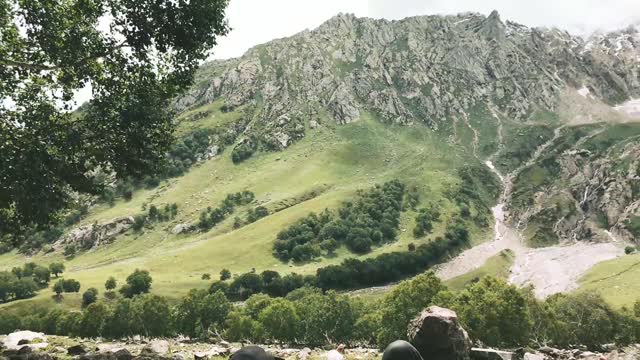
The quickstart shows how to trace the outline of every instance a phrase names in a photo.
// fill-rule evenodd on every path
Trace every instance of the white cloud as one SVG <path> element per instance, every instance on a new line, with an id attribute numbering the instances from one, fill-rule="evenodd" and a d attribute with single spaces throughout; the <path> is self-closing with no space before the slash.
<path id="1" fill-rule="evenodd" d="M 227 13 L 233 31 L 227 36 L 219 39 L 219 45 L 214 49 L 213 58 L 227 58 L 240 56 L 251 47 L 273 39 L 293 35 L 301 30 L 314 28 L 331 17 L 341 12 L 377 18 L 400 19 L 408 16 L 440 14 L 455 14 L 461 12 L 472 11 L 488 14 L 495 9 L 499 11 L 503 20 L 512 20 L 530 26 L 556 26 L 578 34 L 583 34 L 600 29 L 605 30 L 619 29 L 633 22 L 640 22 L 640 0 L 462 0 L 327 0 L 319 1 L 297 0 L 231 0 Z"/>

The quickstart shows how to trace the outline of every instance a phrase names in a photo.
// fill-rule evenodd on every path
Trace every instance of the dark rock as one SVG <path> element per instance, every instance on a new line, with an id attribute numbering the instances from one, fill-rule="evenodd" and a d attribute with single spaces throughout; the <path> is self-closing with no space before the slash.
<path id="1" fill-rule="evenodd" d="M 28 339 L 22 339 L 18 341 L 17 345 L 24 345 L 29 344 L 32 342 Z"/>
<path id="2" fill-rule="evenodd" d="M 471 348 L 471 341 L 466 331 L 459 325 L 456 313 L 451 310 L 434 306 L 432 306 L 425 310 L 409 324 L 408 333 L 408 337 L 410 341 L 420 353 L 424 359 L 435 360 L 468 360 Z"/>
<path id="3" fill-rule="evenodd" d="M 57 358 L 51 356 L 50 354 L 38 352 L 34 352 L 29 346 L 24 346 L 17 350 L 7 350 L 2 353 L 4 357 L 9 360 L 52 360 Z"/>
<path id="4" fill-rule="evenodd" d="M 67 353 L 72 356 L 76 356 L 83 355 L 87 353 L 87 350 L 84 345 L 80 344 L 79 344 L 71 346 L 67 349 Z"/>

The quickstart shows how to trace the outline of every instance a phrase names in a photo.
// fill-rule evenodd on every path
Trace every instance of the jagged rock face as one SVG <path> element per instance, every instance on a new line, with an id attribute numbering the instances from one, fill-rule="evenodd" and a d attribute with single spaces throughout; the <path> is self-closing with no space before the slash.
<path id="1" fill-rule="evenodd" d="M 494 102 L 500 111 L 516 119 L 524 118 L 535 108 L 554 110 L 559 92 L 567 85 L 578 87 L 587 86 L 593 95 L 613 104 L 640 93 L 638 35 L 635 27 L 615 35 L 623 39 L 617 42 L 606 37 L 586 40 L 558 30 L 534 29 L 510 22 L 503 22 L 496 11 L 487 17 L 477 14 L 463 14 L 455 16 L 425 16 L 408 18 L 400 21 L 377 20 L 344 15 L 334 17 L 316 29 L 255 47 L 238 59 L 214 62 L 205 66 L 195 87 L 177 103 L 179 110 L 223 98 L 231 106 L 254 104 L 256 120 L 248 131 L 271 135 L 276 147 L 283 148 L 302 136 L 302 123 L 311 121 L 318 112 L 325 112 L 341 125 L 357 120 L 363 111 L 372 111 L 386 121 L 407 124 L 420 121 L 436 129 L 448 120 L 459 117 L 477 103 Z M 618 51 L 611 51 L 620 44 Z"/>
<path id="2" fill-rule="evenodd" d="M 68 245 L 74 245 L 78 248 L 87 250 L 107 244 L 114 240 L 116 236 L 120 235 L 128 230 L 133 226 L 134 218 L 130 216 L 117 218 L 111 220 L 103 223 L 97 223 L 90 225 L 85 225 L 77 228 L 70 231 L 53 244 L 54 249 L 61 249 Z"/>
<path id="3" fill-rule="evenodd" d="M 547 160 L 552 159 L 558 166 L 559 172 L 550 177 L 549 183 L 536 189 L 531 206 L 511 209 L 514 216 L 513 223 L 518 224 L 522 230 L 538 219 L 553 225 L 547 226 L 557 237 L 558 241 L 590 240 L 597 241 L 623 240 L 631 242 L 638 241 L 628 227 L 631 218 L 640 214 L 640 143 L 632 138 L 602 151 L 584 149 L 580 141 L 571 149 L 556 154 L 552 151 Z"/>

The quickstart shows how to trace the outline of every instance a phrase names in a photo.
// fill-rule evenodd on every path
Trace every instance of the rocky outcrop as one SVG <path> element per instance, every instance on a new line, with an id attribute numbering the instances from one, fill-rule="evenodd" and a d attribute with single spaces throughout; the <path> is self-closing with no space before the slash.
<path id="1" fill-rule="evenodd" d="M 526 233 L 533 234 L 533 238 L 553 238 L 554 242 L 585 240 L 600 242 L 617 241 L 637 242 L 639 240 L 629 227 L 632 219 L 640 215 L 640 145 L 631 132 L 627 138 L 621 135 L 614 145 L 607 138 L 607 126 L 603 126 L 583 135 L 568 148 L 558 145 L 552 146 L 546 155 L 531 165 L 536 169 L 541 169 L 549 175 L 537 187 L 531 187 L 527 169 L 516 181 L 514 185 L 515 192 L 510 207 L 512 222 L 522 230 L 528 227 L 535 230 Z M 572 130 L 555 140 L 557 144 L 561 144 L 576 135 Z"/>
<path id="2" fill-rule="evenodd" d="M 535 29 L 501 19 L 495 10 L 488 17 L 475 13 L 466 13 L 453 16 L 422 16 L 393 21 L 360 18 L 347 14 L 339 14 L 316 29 L 254 47 L 239 59 L 217 61 L 204 65 L 195 86 L 175 104 L 180 111 L 222 99 L 230 106 L 250 105 L 252 122 L 245 128 L 245 135 L 273 145 L 275 150 L 284 148 L 304 135 L 304 126 L 312 121 L 315 114 L 324 113 L 340 125 L 358 120 L 365 111 L 374 113 L 380 120 L 405 124 L 421 122 L 433 128 L 440 128 L 466 113 L 472 113 L 475 105 L 492 102 L 499 112 L 516 119 L 525 119 L 537 109 L 556 110 L 559 95 L 567 86 L 588 88 L 591 95 L 613 105 L 640 94 L 638 31 L 634 28 L 585 40 L 556 29 Z"/>
<path id="3" fill-rule="evenodd" d="M 70 244 L 75 245 L 77 248 L 86 250 L 110 243 L 117 236 L 127 231 L 133 226 L 134 218 L 130 216 L 113 219 L 103 223 L 96 223 L 89 225 L 85 225 L 72 230 L 53 244 L 54 249 L 61 249 Z"/>
<path id="4" fill-rule="evenodd" d="M 431 306 L 422 312 L 420 315 L 410 322 L 408 329 L 408 337 L 410 342 L 420 353 L 424 359 L 443 360 L 465 360 L 469 359 L 471 347 L 471 341 L 466 331 L 459 325 L 456 313 L 451 310 L 435 306 Z"/>

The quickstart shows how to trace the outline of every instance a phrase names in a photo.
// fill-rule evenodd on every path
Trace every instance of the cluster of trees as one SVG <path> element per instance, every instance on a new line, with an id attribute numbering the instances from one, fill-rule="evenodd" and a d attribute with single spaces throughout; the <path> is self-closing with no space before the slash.
<path id="1" fill-rule="evenodd" d="M 139 334 L 153 337 L 183 335 L 204 338 L 214 334 L 232 341 L 273 342 L 319 346 L 331 343 L 366 344 L 383 348 L 392 341 L 406 338 L 407 324 L 426 307 L 434 305 L 450 308 L 457 312 L 460 321 L 472 338 L 493 347 L 515 347 L 533 345 L 565 346 L 583 344 L 593 349 L 606 343 L 628 344 L 640 340 L 640 302 L 632 309 L 613 310 L 598 294 L 555 295 L 543 300 L 536 299 L 531 288 L 520 289 L 500 279 L 486 277 L 457 292 L 450 291 L 433 272 L 429 271 L 410 280 L 402 282 L 380 299 L 366 300 L 308 286 L 291 291 L 284 297 L 273 297 L 266 294 L 254 294 L 241 306 L 234 306 L 221 289 L 212 287 L 210 291 L 192 290 L 172 307 L 166 298 L 150 294 L 141 294 L 128 298 L 124 297 L 96 299 L 86 305 L 83 312 L 69 312 L 58 309 L 48 311 L 36 311 L 29 314 L 7 313 L 0 317 L 0 332 L 7 332 L 20 328 L 60 335 L 117 338 Z"/>
<path id="2" fill-rule="evenodd" d="M 464 226 L 459 223 L 454 223 L 448 226 L 444 237 L 439 237 L 432 241 L 415 247 L 413 251 L 385 253 L 373 258 L 361 260 L 353 258 L 346 259 L 340 265 L 332 265 L 318 269 L 315 275 L 302 275 L 293 273 L 282 276 L 277 271 L 267 270 L 259 274 L 252 272 L 241 274 L 229 282 L 223 281 L 230 278 L 230 272 L 211 285 L 210 292 L 221 290 L 228 298 L 234 301 L 240 301 L 248 299 L 252 295 L 261 293 L 276 297 L 283 297 L 295 290 L 307 286 L 315 287 L 325 290 L 338 290 L 353 289 L 381 285 L 408 277 L 417 274 L 434 265 L 440 263 L 446 258 L 455 255 L 469 244 L 469 234 Z"/>
<path id="3" fill-rule="evenodd" d="M 413 231 L 414 237 L 418 238 L 422 237 L 432 232 L 433 228 L 433 222 L 439 221 L 440 217 L 440 213 L 437 208 L 431 207 L 427 208 L 421 208 L 418 213 L 415 219 L 416 225 Z"/>
<path id="4" fill-rule="evenodd" d="M 80 291 L 81 285 L 77 280 L 71 279 L 60 279 L 55 283 L 53 287 L 53 291 L 57 297 L 60 297 L 62 293 L 77 293 Z"/>
<path id="5" fill-rule="evenodd" d="M 52 274 L 57 277 L 64 272 L 65 268 L 64 264 L 60 263 L 52 263 L 47 267 L 31 262 L 25 264 L 21 267 L 14 267 L 10 272 L 6 271 L 0 272 L 0 301 L 5 302 L 32 297 L 41 288 L 48 286 Z"/>
<path id="6" fill-rule="evenodd" d="M 318 269 L 316 282 L 317 286 L 323 289 L 349 289 L 381 285 L 417 274 L 432 266 L 442 262 L 447 258 L 456 254 L 464 248 L 468 247 L 470 239 L 468 231 L 461 223 L 455 222 L 448 226 L 444 237 L 438 237 L 434 240 L 416 247 L 414 251 L 385 253 L 376 257 L 362 260 L 356 259 L 346 259 L 339 265 L 332 265 Z"/>
<path id="7" fill-rule="evenodd" d="M 175 202 L 171 204 L 165 204 L 164 208 L 159 208 L 154 205 L 150 205 L 147 214 L 138 215 L 134 217 L 134 223 L 132 227 L 134 231 L 138 231 L 142 229 L 146 224 L 158 222 L 163 222 L 171 220 L 175 218 L 178 212 L 178 206 Z"/>
<path id="8" fill-rule="evenodd" d="M 266 270 L 259 274 L 252 272 L 241 274 L 229 282 L 224 282 L 225 277 L 221 276 L 221 280 L 212 283 L 209 290 L 212 293 L 221 290 L 231 301 L 242 301 L 248 299 L 251 295 L 262 293 L 275 297 L 282 297 L 295 290 L 305 286 L 316 286 L 316 277 L 312 275 L 303 276 L 299 274 L 293 273 L 282 276 L 277 271 Z"/>
<path id="9" fill-rule="evenodd" d="M 493 206 L 500 195 L 501 189 L 501 184 L 498 178 L 485 166 L 476 165 L 476 166 L 461 167 L 458 171 L 458 175 L 461 181 L 458 187 L 449 194 L 449 197 L 456 202 L 460 210 L 460 215 L 465 219 L 471 219 L 480 227 L 489 227 L 492 221 L 490 208 Z"/>
<path id="10" fill-rule="evenodd" d="M 229 215 L 233 214 L 236 206 L 249 205 L 255 198 L 255 193 L 248 191 L 244 191 L 231 194 L 228 194 L 221 204 L 216 209 L 209 207 L 201 212 L 198 225 L 201 229 L 208 230 L 215 226 L 222 221 Z"/>
<path id="11" fill-rule="evenodd" d="M 355 253 L 362 254 L 370 252 L 372 246 L 395 240 L 403 204 L 404 186 L 401 182 L 394 180 L 377 186 L 365 192 L 360 192 L 356 202 L 346 202 L 336 213 L 326 210 L 319 215 L 312 213 L 280 232 L 273 246 L 273 255 L 282 260 L 307 261 L 320 256 L 322 249 L 330 253 L 342 244 Z"/>

